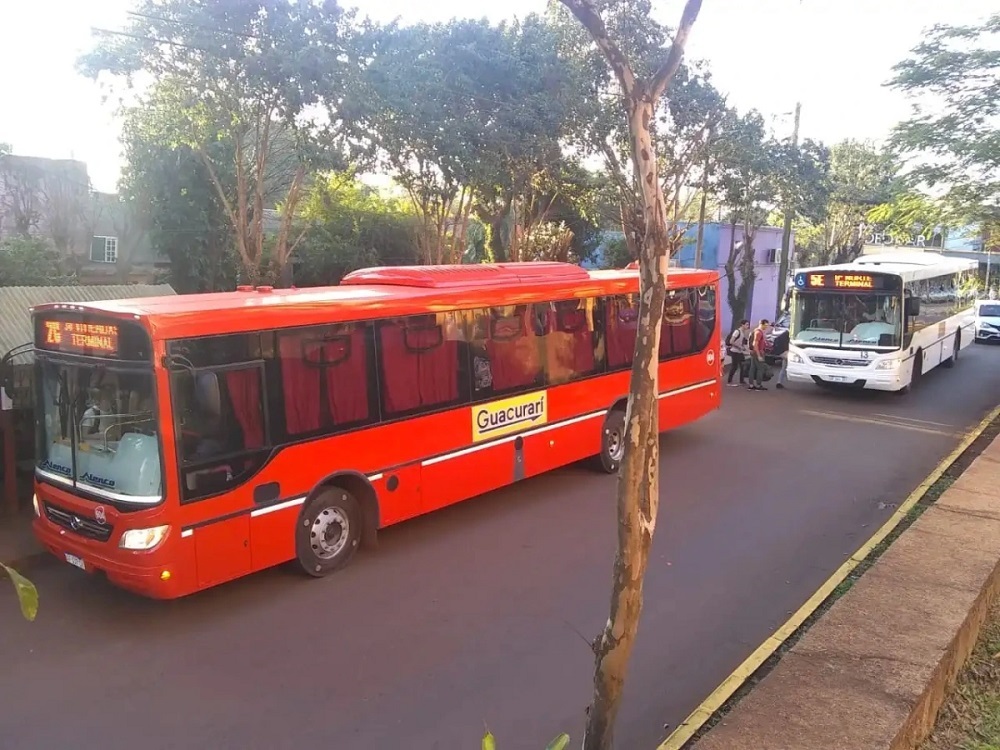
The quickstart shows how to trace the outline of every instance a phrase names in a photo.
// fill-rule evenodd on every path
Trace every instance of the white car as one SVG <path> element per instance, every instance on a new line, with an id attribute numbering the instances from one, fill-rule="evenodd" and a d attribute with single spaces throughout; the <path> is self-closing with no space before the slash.
<path id="1" fill-rule="evenodd" d="M 975 343 L 995 342 L 1000 341 L 1000 301 L 994 300 L 977 300 L 975 307 Z"/>

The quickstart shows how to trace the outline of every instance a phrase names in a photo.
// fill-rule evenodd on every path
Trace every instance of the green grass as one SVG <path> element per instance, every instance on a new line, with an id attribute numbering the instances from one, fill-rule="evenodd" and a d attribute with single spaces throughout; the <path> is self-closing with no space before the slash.
<path id="1" fill-rule="evenodd" d="M 970 659 L 960 674 L 953 690 L 939 714 L 937 724 L 930 738 L 921 746 L 921 750 L 1000 750 L 1000 602 L 996 602 L 980 634 L 979 640 Z"/>

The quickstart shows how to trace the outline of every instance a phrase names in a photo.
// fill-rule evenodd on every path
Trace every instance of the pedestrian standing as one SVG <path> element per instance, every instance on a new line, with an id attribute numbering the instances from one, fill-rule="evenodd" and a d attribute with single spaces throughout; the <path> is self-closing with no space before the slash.
<path id="1" fill-rule="evenodd" d="M 764 356 L 764 345 L 766 332 L 770 326 L 770 321 L 763 318 L 751 334 L 750 345 L 750 353 L 751 363 L 748 390 L 768 390 L 763 384 L 763 379 L 766 366 Z"/>
<path id="2" fill-rule="evenodd" d="M 730 369 L 728 374 L 727 383 L 730 386 L 745 385 L 746 371 L 744 366 L 749 350 L 749 344 L 750 324 L 749 320 L 743 319 L 727 338 L 727 352 L 731 360 Z M 739 373 L 738 383 L 733 382 L 734 373 Z"/>
<path id="3" fill-rule="evenodd" d="M 772 354 L 780 358 L 780 369 L 776 381 L 776 389 L 784 389 L 787 383 L 787 368 L 790 334 L 787 328 L 775 337 L 772 350 Z"/>

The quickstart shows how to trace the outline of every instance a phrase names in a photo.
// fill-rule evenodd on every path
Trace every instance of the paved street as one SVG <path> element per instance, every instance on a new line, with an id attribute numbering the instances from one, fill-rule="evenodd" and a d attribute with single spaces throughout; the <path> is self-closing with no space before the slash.
<path id="1" fill-rule="evenodd" d="M 32 573 L 42 595 L 39 619 L 31 625 L 20 620 L 12 596 L 1 596 L 0 749 L 69 748 L 76 750 L 231 748 L 244 750 L 315 747 L 349 750 L 476 748 L 486 723 L 506 750 L 533 750 L 565 729 L 579 742 L 593 661 L 586 642 L 606 620 L 614 533 L 614 479 L 574 466 L 385 532 L 379 552 L 360 555 L 348 571 L 326 580 L 308 580 L 289 569 L 277 569 L 167 605 L 138 599 L 51 561 Z M 726 388 L 724 408 L 700 423 L 665 437 L 659 524 L 647 582 L 646 605 L 619 726 L 620 747 L 648 750 L 691 710 L 840 565 L 1000 398 L 1000 349 L 976 347 L 965 350 L 956 370 L 936 370 L 911 395 L 829 394 L 810 387 L 760 393 Z"/>

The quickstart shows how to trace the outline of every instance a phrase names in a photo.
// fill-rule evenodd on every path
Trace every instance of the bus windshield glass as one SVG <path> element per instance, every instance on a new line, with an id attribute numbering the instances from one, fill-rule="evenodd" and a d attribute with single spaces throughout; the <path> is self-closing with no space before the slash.
<path id="1" fill-rule="evenodd" d="M 890 350 L 899 348 L 901 344 L 902 322 L 900 298 L 895 294 L 884 294 L 829 292 L 796 293 L 791 322 L 794 342 L 799 345 Z"/>
<path id="2" fill-rule="evenodd" d="M 111 366 L 74 365 L 39 358 L 37 366 L 38 453 L 37 467 L 42 477 L 124 503 L 155 504 L 162 498 L 160 439 L 155 412 L 153 373 L 117 370 Z"/>

